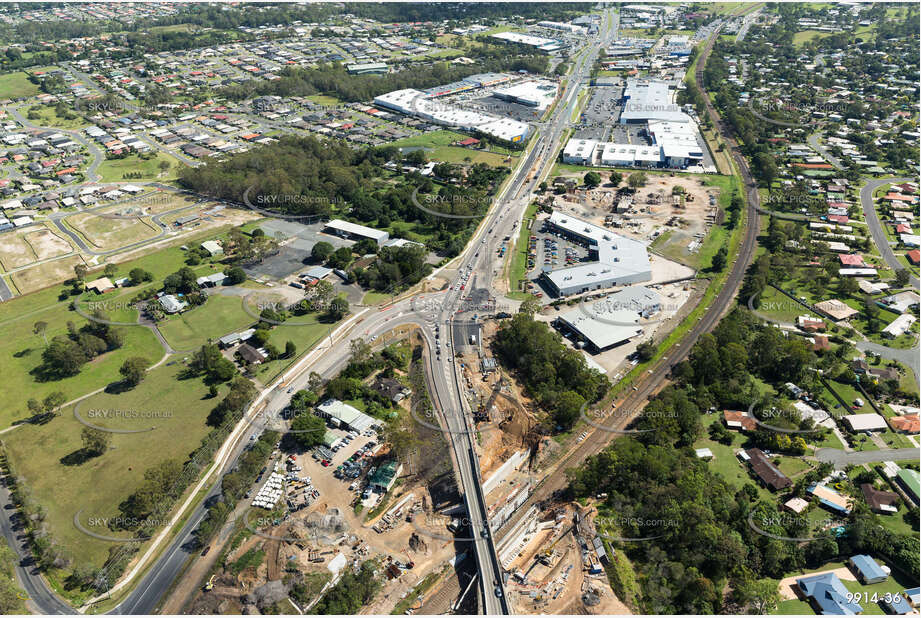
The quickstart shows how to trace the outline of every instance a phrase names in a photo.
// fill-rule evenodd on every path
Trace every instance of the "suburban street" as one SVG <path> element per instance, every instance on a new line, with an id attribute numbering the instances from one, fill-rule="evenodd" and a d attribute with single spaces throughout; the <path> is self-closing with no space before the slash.
<path id="1" fill-rule="evenodd" d="M 881 186 L 888 184 L 897 184 L 911 181 L 911 178 L 902 177 L 870 180 L 861 190 L 860 197 L 865 219 L 870 230 L 873 240 L 886 263 L 894 270 L 904 268 L 903 264 L 899 262 L 887 239 L 886 234 L 878 215 L 873 199 L 875 191 Z M 919 278 L 909 271 L 910 275 L 909 279 L 910 285 L 916 289 L 919 289 Z"/>

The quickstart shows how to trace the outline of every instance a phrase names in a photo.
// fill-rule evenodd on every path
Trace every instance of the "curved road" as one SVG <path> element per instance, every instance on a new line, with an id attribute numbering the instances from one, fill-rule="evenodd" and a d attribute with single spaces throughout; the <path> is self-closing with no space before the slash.
<path id="1" fill-rule="evenodd" d="M 873 200 L 873 195 L 878 188 L 886 184 L 898 184 L 904 182 L 911 182 L 912 178 L 897 178 L 875 179 L 868 182 L 860 191 L 860 197 L 865 219 L 877 248 L 885 261 L 894 270 L 902 269 L 906 267 L 899 261 L 888 241 Z M 909 279 L 910 285 L 917 290 L 919 286 L 919 278 L 907 269 L 910 275 Z"/>

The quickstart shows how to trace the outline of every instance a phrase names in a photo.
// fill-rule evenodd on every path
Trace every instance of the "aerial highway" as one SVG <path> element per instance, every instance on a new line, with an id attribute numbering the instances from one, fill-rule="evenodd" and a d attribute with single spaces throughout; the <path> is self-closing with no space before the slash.
<path id="1" fill-rule="evenodd" d="M 286 407 L 293 391 L 306 387 L 310 371 L 330 379 L 349 361 L 349 341 L 354 338 L 370 339 L 404 324 L 418 327 L 427 344 L 433 398 L 444 421 L 472 527 L 483 613 L 509 614 L 509 608 L 493 539 L 495 533 L 489 529 L 474 439 L 475 433 L 452 354 L 435 354 L 435 325 L 444 325 L 447 340 L 453 340 L 453 324 L 467 320 L 461 314 L 467 294 L 458 283 L 465 276 L 472 288 L 493 290 L 497 264 L 494 248 L 504 235 L 515 234 L 534 188 L 550 172 L 578 101 L 578 95 L 599 51 L 617 32 L 617 14 L 607 11 L 597 36 L 577 55 L 560 100 L 525 157 L 499 195 L 462 254 L 438 274 L 450 282 L 444 291 L 401 296 L 385 307 L 362 310 L 347 326 L 336 330 L 298 370 L 280 388 L 274 383 L 264 397 L 265 409 L 270 414 Z M 204 499 L 194 507 L 181 529 L 157 557 L 126 597 L 113 609 L 113 613 L 155 614 L 166 592 L 190 559 L 199 550 L 191 535 L 205 514 Z M 638 406 L 666 380 L 672 365 L 685 357 L 697 336 L 714 327 L 732 301 L 754 249 L 757 227 L 750 224 L 731 272 L 720 295 L 667 361 L 660 361 L 626 400 L 625 405 Z M 260 425 L 242 420 L 243 430 L 233 434 L 230 454 L 212 476 L 213 482 L 205 497 L 219 494 L 221 476 L 233 467 L 253 435 L 263 431 Z M 40 612 L 61 613 L 61 606 L 55 606 L 55 598 L 33 593 L 32 602 Z M 611 437 L 606 431 L 595 431 L 580 452 L 601 449 Z M 756 190 L 749 190 L 749 222 L 755 221 Z M 745 163 L 733 148 L 733 154 L 747 184 L 751 182 Z M 549 487 L 566 482 L 560 473 L 539 489 L 542 496 Z M 41 577 L 32 577 L 35 589 L 47 589 Z"/>

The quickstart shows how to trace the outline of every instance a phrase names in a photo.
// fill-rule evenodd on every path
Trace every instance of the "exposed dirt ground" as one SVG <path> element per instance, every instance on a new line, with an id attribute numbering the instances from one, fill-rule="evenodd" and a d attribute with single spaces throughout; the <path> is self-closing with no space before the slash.
<path id="1" fill-rule="evenodd" d="M 5 270 L 26 266 L 35 262 L 71 252 L 73 249 L 68 242 L 45 227 L 32 228 L 16 233 L 4 234 L 0 242 L 0 265 Z"/>
<path id="2" fill-rule="evenodd" d="M 21 294 L 26 294 L 74 277 L 74 265 L 85 263 L 80 256 L 72 256 L 41 264 L 15 273 L 10 276 Z"/>

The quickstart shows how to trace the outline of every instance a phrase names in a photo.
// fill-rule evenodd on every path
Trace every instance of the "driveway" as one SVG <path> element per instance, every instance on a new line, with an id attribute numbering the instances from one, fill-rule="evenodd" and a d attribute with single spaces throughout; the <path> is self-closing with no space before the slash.
<path id="1" fill-rule="evenodd" d="M 913 178 L 901 178 L 875 179 L 868 182 L 860 191 L 860 197 L 864 215 L 874 241 L 880 253 L 891 269 L 896 270 L 906 267 L 899 262 L 889 243 L 881 223 L 873 201 L 874 192 L 881 186 L 887 184 L 896 184 L 913 181 Z M 911 287 L 919 290 L 919 279 L 908 271 L 910 275 L 909 279 Z M 916 376 L 919 374 L 916 369 Z"/>
<path id="2" fill-rule="evenodd" d="M 815 453 L 816 458 L 821 462 L 832 463 L 835 469 L 842 469 L 847 465 L 855 465 L 913 459 L 918 459 L 919 450 L 914 448 L 886 449 L 845 453 L 842 449 L 820 448 Z"/>

